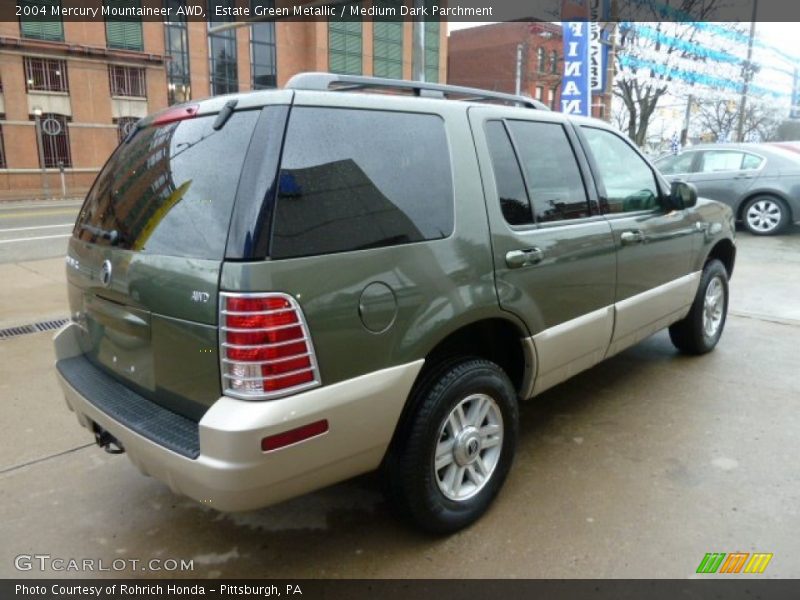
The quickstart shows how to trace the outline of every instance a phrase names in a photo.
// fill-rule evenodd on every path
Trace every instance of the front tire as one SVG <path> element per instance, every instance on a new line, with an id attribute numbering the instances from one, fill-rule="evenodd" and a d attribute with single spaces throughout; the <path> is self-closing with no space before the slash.
<path id="1" fill-rule="evenodd" d="M 518 430 L 518 409 L 515 391 L 505 372 L 493 362 L 477 358 L 467 358 L 449 364 L 427 379 L 415 392 L 411 400 L 416 407 L 406 431 L 405 437 L 398 442 L 385 466 L 389 501 L 421 528 L 432 533 L 452 533 L 473 523 L 486 511 L 502 486 L 513 461 Z"/>
<path id="2" fill-rule="evenodd" d="M 791 216 L 789 207 L 780 199 L 770 196 L 757 196 L 747 202 L 742 213 L 743 221 L 746 228 L 751 234 L 761 236 L 774 235 L 779 233 L 787 226 Z"/>
<path id="3" fill-rule="evenodd" d="M 720 338 L 726 321 L 728 304 L 728 278 L 726 269 L 719 260 L 713 259 L 708 262 L 704 268 L 694 302 L 687 316 L 669 327 L 669 333 L 672 343 L 683 353 L 693 355 L 705 354 L 714 349 Z"/>

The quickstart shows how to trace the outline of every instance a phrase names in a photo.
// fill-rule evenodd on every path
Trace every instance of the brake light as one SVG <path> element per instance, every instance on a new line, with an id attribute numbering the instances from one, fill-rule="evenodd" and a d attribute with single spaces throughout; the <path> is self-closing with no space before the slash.
<path id="1" fill-rule="evenodd" d="M 153 120 L 151 124 L 155 126 L 196 117 L 200 105 L 193 105 L 176 107 L 168 109 L 158 114 Z"/>
<path id="2" fill-rule="evenodd" d="M 320 378 L 312 342 L 301 308 L 291 296 L 279 293 L 232 294 L 220 293 L 220 348 L 223 393 L 236 397 L 248 399 L 266 399 L 284 396 L 320 385 Z"/>

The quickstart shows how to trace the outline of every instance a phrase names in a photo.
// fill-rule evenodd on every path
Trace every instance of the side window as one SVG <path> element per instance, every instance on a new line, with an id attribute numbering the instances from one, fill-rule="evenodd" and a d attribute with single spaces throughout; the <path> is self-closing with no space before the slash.
<path id="1" fill-rule="evenodd" d="M 756 169 L 760 168 L 762 163 L 764 159 L 758 156 L 750 154 L 745 154 L 743 159 L 741 168 L 744 170 L 749 170 Z"/>
<path id="2" fill-rule="evenodd" d="M 583 130 L 598 170 L 598 174 L 604 185 L 606 193 L 607 213 L 620 213 L 654 209 L 660 206 L 659 200 L 660 194 L 655 175 L 645 160 L 626 142 L 622 138 L 610 131 L 584 126 Z"/>
<path id="3" fill-rule="evenodd" d="M 506 129 L 501 121 L 487 121 L 485 128 L 499 200 L 504 218 L 510 225 L 521 225 L 533 223 L 533 218 L 531 208 L 518 162 Z"/>
<path id="4" fill-rule="evenodd" d="M 450 156 L 443 120 L 436 115 L 334 108 L 297 107 L 292 110 L 284 147 L 272 236 L 271 256 L 277 259 L 348 251 L 445 238 L 452 233 L 454 225 L 454 205 Z"/>
<path id="5" fill-rule="evenodd" d="M 730 151 L 705 151 L 703 154 L 699 171 L 703 173 L 710 173 L 722 171 L 736 171 L 741 169 L 744 156 L 743 153 Z"/>
<path id="6" fill-rule="evenodd" d="M 692 164 L 695 155 L 694 151 L 667 157 L 661 159 L 656 162 L 656 165 L 661 172 L 665 174 L 677 174 L 690 173 Z"/>
<path id="7" fill-rule="evenodd" d="M 563 126 L 557 123 L 522 121 L 508 121 L 507 124 L 514 142 L 526 180 L 536 222 L 546 222 L 585 217 L 590 216 L 588 200 L 581 173 L 573 150 Z"/>

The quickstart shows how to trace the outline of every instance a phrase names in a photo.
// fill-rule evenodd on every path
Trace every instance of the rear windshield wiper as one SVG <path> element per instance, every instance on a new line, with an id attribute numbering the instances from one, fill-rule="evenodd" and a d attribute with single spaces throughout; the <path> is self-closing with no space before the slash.
<path id="1" fill-rule="evenodd" d="M 237 98 L 227 101 L 219 113 L 212 126 L 215 131 L 222 129 L 222 128 L 232 115 L 238 102 Z"/>

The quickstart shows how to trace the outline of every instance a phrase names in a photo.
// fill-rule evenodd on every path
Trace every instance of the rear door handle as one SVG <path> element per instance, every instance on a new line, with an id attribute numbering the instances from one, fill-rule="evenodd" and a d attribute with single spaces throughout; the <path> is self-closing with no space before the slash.
<path id="1" fill-rule="evenodd" d="M 541 262 L 544 257 L 544 252 L 539 248 L 535 247 L 525 249 L 510 251 L 506 254 L 506 263 L 509 268 L 518 268 L 535 265 Z"/>
<path id="2" fill-rule="evenodd" d="M 645 236 L 641 231 L 637 230 L 632 230 L 630 231 L 626 231 L 621 234 L 621 241 L 622 245 L 631 245 L 643 243 L 645 240 Z"/>

